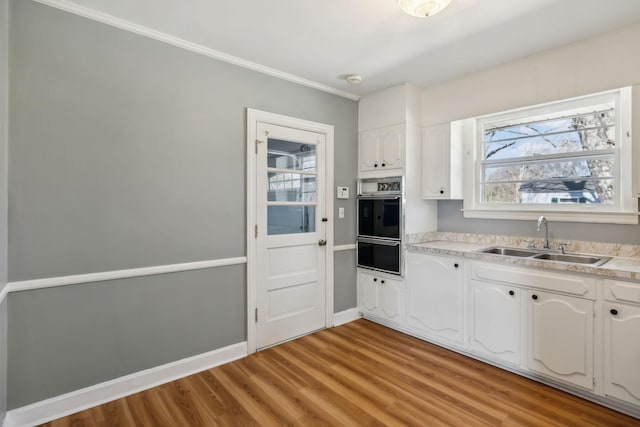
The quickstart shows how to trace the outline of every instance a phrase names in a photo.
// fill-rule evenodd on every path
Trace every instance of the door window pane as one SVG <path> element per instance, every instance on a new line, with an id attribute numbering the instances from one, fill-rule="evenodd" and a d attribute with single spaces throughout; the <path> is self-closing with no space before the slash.
<path id="1" fill-rule="evenodd" d="M 268 168 L 286 169 L 291 169 L 303 171 L 316 171 L 316 146 L 312 144 L 307 144 L 270 138 L 269 137 L 267 149 L 267 164 Z"/>
<path id="2" fill-rule="evenodd" d="M 316 176 L 294 173 L 268 172 L 268 178 L 267 201 L 311 202 L 316 202 Z"/>
<path id="3" fill-rule="evenodd" d="M 267 215 L 267 231 L 268 235 L 294 234 L 311 232 L 315 232 L 316 215 L 315 214 L 316 206 L 307 206 L 295 205 L 285 206 L 280 205 L 276 206 L 268 206 Z"/>

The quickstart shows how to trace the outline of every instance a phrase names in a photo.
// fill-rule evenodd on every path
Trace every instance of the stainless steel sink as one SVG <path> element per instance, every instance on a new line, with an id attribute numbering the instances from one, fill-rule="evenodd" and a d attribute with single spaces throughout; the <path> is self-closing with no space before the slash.
<path id="1" fill-rule="evenodd" d="M 523 249 L 519 249 L 503 247 L 494 247 L 490 248 L 484 249 L 479 252 L 492 254 L 496 254 L 509 256 L 522 257 L 528 257 L 536 254 L 538 252 L 528 251 Z"/>
<path id="2" fill-rule="evenodd" d="M 543 260 L 557 261 L 564 262 L 582 264 L 595 265 L 599 265 L 603 264 L 611 259 L 610 257 L 601 257 L 581 255 L 567 254 L 543 253 L 533 256 L 533 258 Z"/>
<path id="3" fill-rule="evenodd" d="M 547 261 L 552 261 L 587 265 L 594 266 L 599 266 L 605 263 L 611 259 L 611 257 L 574 254 L 566 254 L 551 252 L 545 249 L 537 250 L 536 249 L 530 250 L 517 248 L 501 247 L 489 247 L 478 251 L 483 253 L 533 259 Z"/>

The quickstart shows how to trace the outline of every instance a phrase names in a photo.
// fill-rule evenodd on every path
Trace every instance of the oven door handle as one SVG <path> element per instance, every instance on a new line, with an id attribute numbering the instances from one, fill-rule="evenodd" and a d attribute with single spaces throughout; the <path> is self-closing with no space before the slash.
<path id="1" fill-rule="evenodd" d="M 362 238 L 358 237 L 360 238 L 357 238 L 357 242 L 367 243 L 388 246 L 398 246 L 402 243 L 398 241 L 393 241 L 374 239 Z"/>
<path id="2" fill-rule="evenodd" d="M 357 195 L 358 200 L 359 199 L 376 200 L 396 200 L 401 198 L 400 194 L 395 196 L 391 195 L 387 196 L 383 195 Z"/>

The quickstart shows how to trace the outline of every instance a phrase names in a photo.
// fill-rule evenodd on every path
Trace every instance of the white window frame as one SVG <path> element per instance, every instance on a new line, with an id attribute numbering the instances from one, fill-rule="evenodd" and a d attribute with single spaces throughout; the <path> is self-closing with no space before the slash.
<path id="1" fill-rule="evenodd" d="M 632 224 L 638 224 L 638 200 L 633 193 L 633 171 L 631 130 L 632 126 L 631 101 L 631 86 L 620 89 L 574 98 L 464 120 L 465 138 L 465 171 L 474 171 L 465 175 L 464 196 L 464 218 L 528 220 L 533 220 L 542 215 L 553 221 Z M 483 127 L 484 123 L 530 116 L 595 104 L 613 100 L 616 104 L 616 142 L 614 158 L 615 166 L 614 176 L 615 184 L 614 188 L 616 200 L 615 204 L 520 204 L 482 203 L 481 198 L 480 180 L 481 174 Z"/>

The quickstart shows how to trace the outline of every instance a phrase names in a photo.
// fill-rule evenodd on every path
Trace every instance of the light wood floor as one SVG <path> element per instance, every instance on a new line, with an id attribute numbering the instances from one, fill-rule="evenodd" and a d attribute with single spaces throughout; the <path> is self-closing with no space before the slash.
<path id="1" fill-rule="evenodd" d="M 308 426 L 314 425 L 387 426 L 405 425 L 418 426 L 640 426 L 640 421 L 565 393 L 364 320 L 316 333 L 255 354 L 243 359 L 212 369 L 45 424 L 45 426 Z"/>

